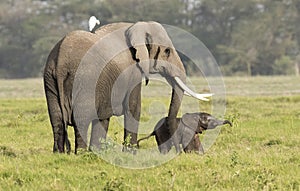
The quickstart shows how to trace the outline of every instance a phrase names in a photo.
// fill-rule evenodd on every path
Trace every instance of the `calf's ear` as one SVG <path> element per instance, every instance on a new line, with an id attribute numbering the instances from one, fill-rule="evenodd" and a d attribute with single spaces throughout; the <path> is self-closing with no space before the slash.
<path id="1" fill-rule="evenodd" d="M 190 129 L 191 129 L 195 132 L 198 132 L 199 128 L 198 125 L 199 127 L 199 115 L 194 113 L 187 113 L 182 116 L 181 121 L 182 125 L 184 125 Z"/>

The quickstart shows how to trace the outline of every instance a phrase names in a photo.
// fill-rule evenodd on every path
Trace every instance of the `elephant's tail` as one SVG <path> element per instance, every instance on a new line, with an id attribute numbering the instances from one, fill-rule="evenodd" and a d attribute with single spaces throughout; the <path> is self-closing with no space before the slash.
<path id="1" fill-rule="evenodd" d="M 155 132 L 152 132 L 151 134 L 138 140 L 137 142 L 137 146 L 139 149 L 139 142 L 146 139 L 149 139 L 150 137 L 155 135 Z"/>
<path id="2" fill-rule="evenodd" d="M 66 147 L 66 149 L 67 153 L 70 153 L 71 147 L 70 142 L 68 138 L 67 127 L 67 114 L 64 101 L 64 79 L 60 77 L 57 77 L 57 83 L 59 98 L 59 104 L 61 108 L 62 116 L 62 120 L 64 131 L 64 140 Z"/>

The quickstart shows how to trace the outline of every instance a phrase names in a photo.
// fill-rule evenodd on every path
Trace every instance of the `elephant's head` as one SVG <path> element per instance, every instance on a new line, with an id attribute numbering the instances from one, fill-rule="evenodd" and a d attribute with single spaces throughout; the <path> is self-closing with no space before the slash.
<path id="1" fill-rule="evenodd" d="M 138 66 L 144 74 L 146 79 L 146 84 L 149 79 L 149 74 L 153 74 L 158 73 L 162 76 L 165 77 L 169 84 L 174 88 L 179 87 L 182 93 L 184 90 L 186 94 L 194 97 L 200 99 L 207 101 L 207 97 L 211 96 L 211 94 L 197 94 L 192 91 L 184 84 L 186 76 L 185 70 L 183 64 L 166 31 L 162 25 L 156 22 L 150 21 L 152 22 L 138 22 L 129 27 L 126 32 L 127 44 L 132 48 L 133 57 L 137 62 Z M 180 91 L 177 92 L 180 94 Z"/>
<path id="2" fill-rule="evenodd" d="M 131 26 L 126 32 L 127 39 L 129 44 L 133 50 L 133 58 L 137 61 L 139 66 L 147 79 L 149 79 L 149 74 L 158 73 L 167 78 L 178 77 L 185 81 L 185 71 L 182 63 L 168 35 L 163 26 L 158 23 L 154 22 L 138 22 Z"/>
<path id="3" fill-rule="evenodd" d="M 216 127 L 221 125 L 228 124 L 231 126 L 232 126 L 231 122 L 227 120 L 221 120 L 217 119 L 211 115 L 207 113 L 201 112 L 197 113 L 188 113 L 183 115 L 182 118 L 182 123 L 188 127 L 193 129 L 196 133 L 202 133 L 203 130 L 212 129 L 216 128 Z"/>

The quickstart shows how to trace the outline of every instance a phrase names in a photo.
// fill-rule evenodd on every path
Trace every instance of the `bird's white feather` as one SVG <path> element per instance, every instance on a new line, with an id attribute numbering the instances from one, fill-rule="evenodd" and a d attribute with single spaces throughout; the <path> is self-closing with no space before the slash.
<path id="1" fill-rule="evenodd" d="M 89 19 L 89 31 L 91 31 L 97 26 L 95 25 L 100 25 L 100 21 L 94 16 L 91 16 Z"/>

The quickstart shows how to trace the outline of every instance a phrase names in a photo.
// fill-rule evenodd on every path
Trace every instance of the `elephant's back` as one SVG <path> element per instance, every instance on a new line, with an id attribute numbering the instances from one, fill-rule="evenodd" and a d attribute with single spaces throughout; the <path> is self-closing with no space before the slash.
<path id="1" fill-rule="evenodd" d="M 126 29 L 132 25 L 134 23 L 121 22 L 117 22 L 119 23 L 113 23 L 105 25 L 102 26 L 95 31 L 95 34 L 99 36 L 101 38 L 110 33 L 123 28 L 127 28 Z"/>
<path id="2" fill-rule="evenodd" d="M 72 73 L 76 72 L 77 68 L 81 61 L 84 56 L 88 51 L 97 41 L 99 37 L 93 33 L 81 30 L 76 30 L 67 34 L 62 41 L 59 49 L 58 64 L 57 70 L 63 72 L 63 73 L 68 71 L 64 71 L 62 70 L 67 70 Z"/>
<path id="3" fill-rule="evenodd" d="M 69 33 L 63 38 L 60 44 L 59 49 L 59 55 L 63 55 L 63 59 L 67 59 L 72 61 L 71 65 L 71 69 L 76 69 L 81 60 L 91 47 L 99 40 L 107 34 L 109 34 L 114 31 L 127 28 L 133 24 L 131 23 L 126 23 L 121 22 L 119 23 L 113 23 L 105 25 L 101 27 L 94 33 L 92 33 L 88 31 L 80 30 L 76 30 Z"/>
<path id="4" fill-rule="evenodd" d="M 84 50 L 88 50 L 99 38 L 98 36 L 93 33 L 86 31 L 80 30 L 76 30 L 67 34 L 64 38 L 62 43 L 61 44 L 61 49 L 65 49 L 68 48 L 68 50 L 76 50 L 76 48 L 80 48 L 81 53 L 83 49 Z"/>

